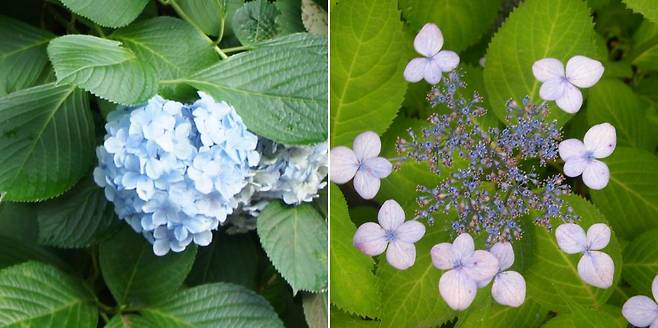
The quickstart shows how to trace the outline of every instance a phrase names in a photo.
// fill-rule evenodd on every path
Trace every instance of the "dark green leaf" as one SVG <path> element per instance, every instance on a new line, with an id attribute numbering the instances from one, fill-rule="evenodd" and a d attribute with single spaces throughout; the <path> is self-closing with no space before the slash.
<path id="1" fill-rule="evenodd" d="M 235 13 L 231 22 L 233 31 L 243 45 L 251 45 L 272 38 L 278 34 L 278 28 L 276 21 L 279 12 L 276 6 L 266 0 L 256 0 L 247 2 L 239 9 Z"/>
<path id="2" fill-rule="evenodd" d="M 650 295 L 652 282 L 658 272 L 658 247 L 656 247 L 658 240 L 658 230 L 650 230 L 640 235 L 632 241 L 624 250 L 623 277 L 639 294 Z"/>
<path id="3" fill-rule="evenodd" d="M 119 219 L 115 216 L 111 204 L 107 201 L 103 190 L 94 184 L 91 178 L 87 178 L 70 191 L 58 198 L 39 205 L 38 210 L 39 232 L 39 243 L 43 245 L 67 248 L 78 248 L 87 247 L 98 242 L 108 233 L 116 230 L 120 223 Z"/>
<path id="4" fill-rule="evenodd" d="M 149 0 L 114 0 L 110 1 L 100 0 L 60 0 L 65 6 L 75 13 L 84 17 L 88 18 L 102 26 L 115 28 L 127 25 L 140 15 Z"/>
<path id="5" fill-rule="evenodd" d="M 4 200 L 27 201 L 44 200 L 61 194 L 72 187 L 82 176 L 86 174 L 94 159 L 94 127 L 87 94 L 71 85 L 61 85 L 47 84 L 18 91 L 0 98 L 0 191 L 7 192 Z"/>
<path id="6" fill-rule="evenodd" d="M 126 227 L 111 239 L 101 243 L 99 251 L 99 261 L 102 274 L 108 287 L 119 304 L 129 304 L 135 306 L 142 306 L 146 304 L 152 304 L 177 291 L 192 267 L 196 253 L 196 247 L 191 246 L 181 253 L 171 253 L 165 256 L 157 256 L 153 253 L 152 246 L 139 234 Z"/>
<path id="7" fill-rule="evenodd" d="M 288 207 L 278 202 L 271 202 L 260 214 L 257 221 L 257 230 L 262 246 L 275 267 L 292 287 L 295 294 L 298 290 L 311 291 L 323 291 L 328 287 L 327 264 L 327 228 L 324 220 L 312 205 L 304 204 L 294 207 Z"/>
<path id="8" fill-rule="evenodd" d="M 302 20 L 302 13 L 301 8 L 302 4 L 302 0 L 279 0 L 274 3 L 280 14 L 276 18 L 277 29 L 281 35 L 299 32 L 304 32 L 305 30 Z"/>

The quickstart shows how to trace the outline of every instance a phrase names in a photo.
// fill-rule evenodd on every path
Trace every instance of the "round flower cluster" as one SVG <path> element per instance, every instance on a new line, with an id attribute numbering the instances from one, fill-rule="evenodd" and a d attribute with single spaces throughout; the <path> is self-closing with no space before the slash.
<path id="1" fill-rule="evenodd" d="M 131 108 L 122 106 L 107 117 L 105 142 L 97 150 L 99 165 L 94 171 L 94 177 L 97 184 L 105 189 L 106 198 L 113 202 L 118 216 L 129 223 L 135 231 L 140 232 L 153 244 L 153 252 L 158 255 L 183 251 L 191 242 L 204 246 L 212 241 L 212 230 L 217 228 L 239 204 L 238 195 L 249 182 L 254 173 L 251 168 L 258 165 L 260 156 L 256 149 L 259 138 L 247 130 L 246 126 L 233 108 L 224 102 L 217 103 L 209 95 L 199 92 L 201 98 L 190 106 L 156 96 L 142 106 Z"/>

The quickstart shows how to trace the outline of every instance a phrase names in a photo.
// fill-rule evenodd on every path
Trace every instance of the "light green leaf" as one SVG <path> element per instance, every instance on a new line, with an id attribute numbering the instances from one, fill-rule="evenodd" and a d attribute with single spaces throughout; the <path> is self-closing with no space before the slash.
<path id="1" fill-rule="evenodd" d="M 216 232 L 210 245 L 200 248 L 197 255 L 192 269 L 186 281 L 193 286 L 211 282 L 228 282 L 238 284 L 254 290 L 257 289 L 259 274 L 259 261 L 261 254 L 257 238 L 250 234 L 229 235 L 224 233 Z M 230 262 L 232 265 L 225 265 Z"/>
<path id="2" fill-rule="evenodd" d="M 614 288 L 602 289 L 586 284 L 580 277 L 577 268 L 577 264 L 583 254 L 568 255 L 559 248 L 555 237 L 555 230 L 561 222 L 555 219 L 551 221 L 554 230 L 549 231 L 544 227 L 533 225 L 531 232 L 535 238 L 535 247 L 532 252 L 534 260 L 524 273 L 527 285 L 527 295 L 545 308 L 555 311 L 568 311 L 571 303 L 596 307 L 603 305 L 612 294 Z M 566 202 L 581 219 L 576 223 L 586 229 L 594 223 L 608 223 L 597 208 L 581 197 L 574 195 L 569 195 L 564 197 Z M 611 256 L 616 266 L 614 277 L 613 286 L 619 282 L 621 271 L 621 249 L 615 235 L 616 231 L 613 227 L 613 234 L 609 244 L 602 251 Z"/>
<path id="3" fill-rule="evenodd" d="M 282 328 L 283 324 L 268 302 L 259 295 L 243 287 L 227 283 L 215 283 L 199 286 L 171 294 L 156 305 L 142 309 L 143 317 L 152 322 L 159 328 L 234 327 L 257 327 L 268 328 L 273 327 Z"/>
<path id="4" fill-rule="evenodd" d="M 276 6 L 266 0 L 255 0 L 247 2 L 239 9 L 235 13 L 231 22 L 233 31 L 243 45 L 251 45 L 272 38 L 278 34 L 278 27 L 276 23 L 277 16 L 280 14 Z"/>
<path id="5" fill-rule="evenodd" d="M 412 46 L 412 42 L 404 33 L 396 0 L 355 0 L 353 1 L 342 1 L 333 7 L 331 13 L 331 33 L 332 37 L 331 48 L 331 135 L 330 140 L 332 145 L 350 145 L 357 134 L 367 130 L 371 130 L 381 135 L 385 132 L 394 119 L 403 100 L 407 85 L 403 78 L 403 72 L 408 60 L 403 49 Z"/>
<path id="6" fill-rule="evenodd" d="M 597 309 L 589 307 L 581 306 L 571 309 L 571 312 L 558 314 L 557 316 L 545 323 L 542 327 L 545 328 L 623 328 L 627 327 L 627 322 L 621 315 L 621 309 L 608 305 L 604 305 L 601 309 Z"/>
<path id="7" fill-rule="evenodd" d="M 459 52 L 474 44 L 481 39 L 488 29 L 493 23 L 498 14 L 501 0 L 400 0 L 400 7 L 403 14 L 410 24 L 412 30 L 418 31 L 427 23 L 434 23 L 441 29 L 445 42 L 443 49 Z"/>
<path id="8" fill-rule="evenodd" d="M 93 295 L 83 287 L 82 283 L 65 274 L 51 266 L 36 262 L 29 262 L 5 269 L 0 272 L 0 326 L 5 327 L 65 327 L 96 328 L 98 316 L 97 310 L 93 304 Z"/>
<path id="9" fill-rule="evenodd" d="M 380 327 L 380 322 L 372 320 L 365 320 L 359 317 L 352 316 L 334 307 L 331 307 L 331 318 L 330 323 L 332 328 L 376 328 Z"/>
<path id="10" fill-rule="evenodd" d="M 556 0 L 552 1 L 536 0 L 528 0 L 519 5 L 509 16 L 493 38 L 487 51 L 484 79 L 490 106 L 501 120 L 505 121 L 507 114 L 505 103 L 513 97 L 519 105 L 527 94 L 532 102 L 541 102 L 539 95 L 540 82 L 535 79 L 531 68 L 535 61 L 548 57 L 554 57 L 565 63 L 573 55 L 583 55 L 601 60 L 604 53 L 595 46 L 595 34 L 589 10 L 583 0 Z M 551 113 L 549 119 L 557 118 L 560 124 L 565 122 L 571 117 L 550 102 Z"/>
<path id="11" fill-rule="evenodd" d="M 88 18 L 102 26 L 115 28 L 127 25 L 137 18 L 149 1 L 150 0 L 114 0 L 110 1 L 102 0 L 60 0 L 65 6 L 75 13 L 84 17 Z"/>
<path id="12" fill-rule="evenodd" d="M 303 32 L 306 31 L 302 22 L 301 0 L 279 0 L 274 3 L 280 14 L 276 18 L 277 29 L 281 35 L 299 32 Z"/>
<path id="13" fill-rule="evenodd" d="M 306 320 L 309 328 L 324 328 L 328 327 L 328 312 L 327 314 L 328 306 L 328 297 L 326 293 L 319 294 L 309 294 L 304 296 L 303 301 L 303 307 Z"/>
<path id="14" fill-rule="evenodd" d="M 51 83 L 18 91 L 0 98 L 0 191 L 7 192 L 4 199 L 12 201 L 32 201 L 48 199 L 59 195 L 72 187 L 82 176 L 86 174 L 94 159 L 94 127 L 87 94 L 71 85 L 55 85 Z"/>
<path id="15" fill-rule="evenodd" d="M 142 306 L 146 304 L 152 304 L 175 292 L 180 287 L 192 267 L 196 253 L 196 247 L 190 246 L 182 253 L 171 253 L 165 256 L 157 256 L 153 253 L 152 246 L 139 234 L 126 227 L 112 238 L 102 243 L 99 249 L 99 264 L 105 281 L 116 301 L 123 305 Z"/>
<path id="16" fill-rule="evenodd" d="M 608 80 L 604 79 L 591 89 L 586 111 L 589 125 L 592 125 L 607 122 L 611 124 L 616 128 L 617 136 L 617 145 L 654 150 L 658 141 L 658 135 L 647 119 L 648 110 L 646 104 L 633 91 L 629 86 L 618 80 Z"/>
<path id="17" fill-rule="evenodd" d="M 640 294 L 651 295 L 651 285 L 653 280 L 658 273 L 658 247 L 655 246 L 658 239 L 658 230 L 653 229 L 640 235 L 632 241 L 624 250 L 623 278 Z"/>
<path id="18" fill-rule="evenodd" d="M 638 56 L 633 60 L 633 64 L 639 68 L 647 70 L 658 70 L 658 45 L 650 48 Z"/>
<path id="19" fill-rule="evenodd" d="M 207 35 L 218 36 L 220 31 L 220 24 L 224 22 L 225 10 L 225 4 L 226 0 L 171 0 L 171 2 L 176 3 L 185 14 L 191 21 L 191 23 L 195 25 Z"/>
<path id="20" fill-rule="evenodd" d="M 35 28 L 30 25 L 24 23 L 4 16 L 0 16 L 0 40 L 4 40 L 0 43 L 0 96 L 35 85 L 43 74 L 48 73 L 48 59 L 46 51 L 47 43 L 55 36 L 49 32 Z"/>
<path id="21" fill-rule="evenodd" d="M 38 205 L 39 239 L 39 243 L 43 245 L 67 248 L 78 248 L 87 247 L 98 242 L 110 232 L 116 230 L 120 223 L 119 219 L 114 214 L 113 208 L 107 201 L 103 190 L 94 184 L 91 178 L 86 178 L 73 189 L 61 197 Z"/>
<path id="22" fill-rule="evenodd" d="M 374 260 L 358 251 L 352 244 L 352 239 L 356 231 L 356 227 L 351 221 L 347 209 L 347 205 L 339 188 L 333 182 L 330 186 L 331 211 L 330 226 L 330 239 L 331 246 L 330 250 L 331 262 L 331 303 L 347 312 L 374 318 L 379 317 L 379 311 L 381 294 L 378 288 L 377 279 L 373 273 L 374 267 Z"/>
<path id="23" fill-rule="evenodd" d="M 139 315 L 123 315 L 119 314 L 114 316 L 103 328 L 160 328 L 152 322 Z"/>
<path id="24" fill-rule="evenodd" d="M 438 290 L 438 284 L 442 271 L 434 267 L 431 261 L 430 252 L 431 247 L 441 242 L 449 241 L 449 234 L 435 226 L 428 226 L 426 235 L 416 244 L 416 262 L 411 268 L 401 271 L 390 266 L 385 259 L 381 258 L 378 265 L 377 274 L 380 279 L 382 294 L 381 327 L 406 327 L 413 328 L 436 327 L 456 316 L 456 312 L 450 309 L 440 296 Z"/>
<path id="25" fill-rule="evenodd" d="M 251 131 L 280 143 L 289 144 L 309 144 L 327 141 L 327 59 L 326 38 L 304 33 L 289 35 L 262 45 L 258 49 L 235 55 L 195 74 L 190 78 L 183 81 L 213 96 L 218 101 L 224 100 L 233 106 Z"/>
<path id="26" fill-rule="evenodd" d="M 611 156 L 602 160 L 609 166 L 610 178 L 608 185 L 603 190 L 590 190 L 592 200 L 606 216 L 617 234 L 629 240 L 634 238 L 639 234 L 648 230 L 658 228 L 658 171 L 650 168 L 658 168 L 658 158 L 650 152 L 630 148 L 617 147 Z"/>
<path id="27" fill-rule="evenodd" d="M 548 314 L 548 310 L 542 308 L 539 304 L 526 297 L 524 304 L 517 308 L 496 304 L 491 295 L 490 287 L 482 289 L 478 290 L 477 298 L 467 311 L 461 314 L 454 328 L 481 328 L 479 327 L 494 328 L 521 327 L 526 328 L 540 327 L 545 320 Z"/>
<path id="28" fill-rule="evenodd" d="M 655 23 L 658 23 L 658 7 L 654 0 L 622 0 L 629 8 L 636 12 L 640 13 L 648 19 Z"/>
<path id="29" fill-rule="evenodd" d="M 294 293 L 300 290 L 309 291 L 323 291 L 328 287 L 327 266 L 327 228 L 324 220 L 312 205 L 304 204 L 293 207 L 288 207 L 278 202 L 271 202 L 261 213 L 257 221 L 257 231 L 264 250 L 275 267 L 292 287 Z"/>
<path id="30" fill-rule="evenodd" d="M 56 73 L 58 84 L 67 83 L 72 83 L 104 99 L 126 105 L 137 104 L 145 101 L 157 93 L 158 85 L 157 74 L 153 66 L 145 62 L 140 62 L 133 52 L 122 46 L 119 42 L 87 35 L 66 35 L 52 40 L 48 46 L 48 54 Z"/>
<path id="31" fill-rule="evenodd" d="M 160 80 L 173 80 L 186 77 L 217 62 L 218 58 L 211 42 L 197 31 L 188 23 L 177 18 L 161 16 L 149 20 L 138 22 L 115 32 L 110 37 L 123 43 L 123 45 L 133 51 L 140 63 L 149 63 L 154 66 Z M 161 86 L 159 94 L 166 98 L 172 98 L 181 93 L 179 85 L 165 84 Z"/>

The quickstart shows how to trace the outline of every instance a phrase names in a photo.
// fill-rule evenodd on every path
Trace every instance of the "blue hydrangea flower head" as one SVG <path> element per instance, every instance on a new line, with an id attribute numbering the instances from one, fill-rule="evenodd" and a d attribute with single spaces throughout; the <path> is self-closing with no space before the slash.
<path id="1" fill-rule="evenodd" d="M 249 131 L 233 107 L 224 102 L 216 102 L 212 97 L 200 92 L 200 99 L 190 105 L 164 99 L 159 96 L 154 97 L 145 104 L 135 107 L 121 107 L 109 114 L 107 120 L 105 142 L 96 150 L 100 165 L 93 171 L 96 184 L 104 188 L 107 199 L 113 202 L 119 218 L 128 222 L 135 231 L 140 232 L 152 243 L 155 255 L 164 255 L 170 251 L 181 252 L 191 243 L 204 246 L 212 241 L 212 231 L 223 223 L 239 204 L 237 197 L 254 175 L 252 168 L 258 164 L 260 156 L 256 149 L 258 137 Z"/>

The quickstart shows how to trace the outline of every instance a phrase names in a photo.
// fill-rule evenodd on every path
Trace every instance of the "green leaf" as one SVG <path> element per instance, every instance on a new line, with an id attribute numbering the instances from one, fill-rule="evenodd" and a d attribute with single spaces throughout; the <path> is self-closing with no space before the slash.
<path id="1" fill-rule="evenodd" d="M 658 46 L 654 46 L 638 56 L 633 60 L 633 64 L 639 68 L 649 70 L 658 70 Z"/>
<path id="2" fill-rule="evenodd" d="M 436 327 L 455 317 L 456 313 L 448 307 L 439 294 L 437 287 L 442 271 L 434 267 L 431 261 L 430 252 L 431 247 L 438 243 L 448 241 L 449 234 L 435 226 L 428 226 L 426 235 L 415 245 L 417 255 L 415 264 L 411 268 L 401 271 L 392 267 L 382 258 L 378 265 L 377 274 L 380 279 L 382 294 L 381 327 L 407 327 L 411 328 Z"/>
<path id="3" fill-rule="evenodd" d="M 572 308 L 572 312 L 568 313 L 562 313 L 545 323 L 542 327 L 545 328 L 623 328 L 627 327 L 627 322 L 621 315 L 621 309 L 607 305 L 605 305 L 600 309 L 594 309 L 590 307 L 579 306 L 576 310 Z"/>
<path id="4" fill-rule="evenodd" d="M 303 307 L 306 320 L 309 328 L 324 328 L 328 327 L 328 315 L 327 311 L 328 303 L 328 297 L 326 293 L 319 294 L 309 294 L 304 296 L 303 301 Z"/>
<path id="5" fill-rule="evenodd" d="M 378 288 L 377 279 L 373 273 L 374 267 L 374 260 L 360 252 L 352 245 L 352 239 L 356 231 L 356 227 L 350 220 L 345 200 L 339 188 L 333 182 L 330 186 L 330 209 L 331 213 L 330 224 L 331 287 L 331 303 L 336 306 L 348 312 L 372 318 L 379 318 L 379 311 L 381 294 Z"/>
<path id="6" fill-rule="evenodd" d="M 533 225 L 531 232 L 535 234 L 535 247 L 532 251 L 534 261 L 527 269 L 524 274 L 527 285 L 527 295 L 543 307 L 557 312 L 568 311 L 570 303 L 596 307 L 603 305 L 612 294 L 614 288 L 600 289 L 587 284 L 580 278 L 577 268 L 577 264 L 583 254 L 569 255 L 560 249 L 555 238 L 555 230 L 561 222 L 555 218 L 551 223 L 554 228 L 551 232 L 544 227 Z M 604 217 L 597 208 L 581 197 L 574 195 L 569 195 L 564 197 L 566 202 L 581 219 L 576 223 L 586 229 L 594 223 L 607 223 Z M 615 236 L 616 230 L 612 229 L 614 233 L 609 244 L 602 251 L 611 256 L 616 266 L 614 277 L 613 286 L 619 283 L 621 263 L 621 249 Z"/>
<path id="7" fill-rule="evenodd" d="M 7 192 L 4 200 L 17 201 L 32 201 L 48 199 L 59 195 L 72 187 L 82 176 L 86 174 L 94 159 L 95 132 L 87 94 L 70 85 L 61 85 L 47 84 L 18 91 L 0 98 L 0 191 Z"/>
<path id="8" fill-rule="evenodd" d="M 327 141 L 327 61 L 326 38 L 305 33 L 289 35 L 262 45 L 258 49 L 235 55 L 195 74 L 184 82 L 210 94 L 218 101 L 224 100 L 233 106 L 251 131 L 280 143 L 289 144 L 310 144 Z"/>
<path id="9" fill-rule="evenodd" d="M 160 80 L 173 80 L 186 77 L 217 62 L 218 58 L 211 42 L 197 31 L 188 23 L 177 18 L 162 16 L 132 24 L 113 33 L 110 37 L 123 43 L 123 45 L 133 51 L 140 63 L 149 63 L 154 66 Z M 173 98 L 180 93 L 178 85 L 162 84 L 159 94 L 166 98 Z M 214 1 L 207 1 L 208 4 Z"/>
<path id="10" fill-rule="evenodd" d="M 652 282 L 658 272 L 658 247 L 656 247 L 656 241 L 658 241 L 658 230 L 650 230 L 640 235 L 632 241 L 624 250 L 623 277 L 639 294 L 650 295 Z"/>
<path id="11" fill-rule="evenodd" d="M 508 99 L 514 98 L 520 105 L 527 94 L 532 102 L 540 102 L 539 95 L 540 82 L 535 79 L 531 68 L 535 61 L 548 57 L 556 58 L 565 63 L 571 56 L 580 55 L 601 59 L 604 53 L 595 46 L 595 34 L 589 10 L 583 0 L 556 0 L 552 1 L 536 0 L 528 0 L 519 5 L 510 15 L 490 42 L 486 57 L 487 61 L 484 70 L 484 80 L 489 99 L 490 106 L 501 120 L 505 121 L 507 113 L 505 105 Z M 550 102 L 551 113 L 548 118 L 557 119 L 562 124 L 571 117 Z"/>
<path id="12" fill-rule="evenodd" d="M 110 232 L 116 230 L 120 223 L 114 212 L 112 207 L 105 197 L 104 190 L 95 185 L 91 178 L 87 178 L 70 191 L 59 198 L 40 204 L 38 208 L 39 236 L 39 243 L 43 245 L 67 248 L 80 248 L 87 247 L 98 242 Z"/>
<path id="13" fill-rule="evenodd" d="M 294 294 L 299 290 L 310 291 L 323 291 L 328 287 L 327 267 L 327 230 L 326 223 L 318 212 L 309 204 L 304 204 L 294 207 L 288 207 L 278 202 L 271 202 L 261 213 L 257 221 L 257 230 L 262 246 L 275 267 L 292 287 Z"/>
<path id="14" fill-rule="evenodd" d="M 142 103 L 157 93 L 158 83 L 156 70 L 148 63 L 139 61 L 133 52 L 121 46 L 121 42 L 84 35 L 66 35 L 52 40 L 48 46 L 48 54 L 56 73 L 58 84 L 72 83 L 104 99 L 126 105 Z"/>
<path id="15" fill-rule="evenodd" d="M 607 122 L 611 124 L 616 128 L 617 134 L 617 145 L 622 146 L 627 146 L 649 150 L 654 150 L 658 142 L 658 135 L 647 119 L 648 110 L 646 105 L 639 96 L 635 94 L 631 88 L 619 80 L 608 80 L 604 79 L 592 88 L 590 92 L 590 98 L 587 105 L 587 118 L 590 126 L 596 124 Z"/>
<path id="16" fill-rule="evenodd" d="M 278 31 L 281 35 L 299 32 L 304 32 L 305 30 L 302 20 L 302 12 L 301 8 L 302 4 L 302 0 L 279 0 L 274 3 L 280 14 L 276 18 L 276 23 Z"/>
<path id="17" fill-rule="evenodd" d="M 150 0 L 114 0 L 110 1 L 100 0 L 60 0 L 65 6 L 75 13 L 82 16 L 90 19 L 96 23 L 103 26 L 115 28 L 127 25 L 137 18 L 149 1 Z"/>
<path id="18" fill-rule="evenodd" d="M 83 327 L 96 328 L 98 316 L 97 310 L 93 304 L 93 295 L 83 287 L 81 281 L 77 281 L 53 267 L 37 262 L 30 262 L 14 266 L 0 271 L 0 326 L 7 327 Z"/>
<path id="19" fill-rule="evenodd" d="M 38 230 L 37 213 L 34 204 L 26 203 L 20 203 L 0 202 L 0 236 L 10 237 L 14 239 L 18 239 L 33 244 L 38 237 Z"/>
<path id="20" fill-rule="evenodd" d="M 494 328 L 521 327 L 527 328 L 540 327 L 545 320 L 548 314 L 548 310 L 542 308 L 539 304 L 526 297 L 524 304 L 517 308 L 496 304 L 491 295 L 490 287 L 479 290 L 477 298 L 468 310 L 460 315 L 455 328 L 477 328 L 481 327 Z M 484 298 L 484 301 L 478 302 L 478 298 Z"/>
<path id="21" fill-rule="evenodd" d="M 247 2 L 239 9 L 235 13 L 231 22 L 234 33 L 243 45 L 251 45 L 272 38 L 278 34 L 278 28 L 276 21 L 279 12 L 276 6 L 266 0 L 256 0 Z"/>
<path id="22" fill-rule="evenodd" d="M 152 246 L 139 234 L 126 227 L 111 239 L 101 243 L 99 250 L 99 260 L 101 271 L 106 283 L 115 299 L 118 303 L 124 305 L 142 306 L 146 304 L 152 304 L 175 292 L 180 287 L 192 267 L 196 253 L 196 247 L 190 246 L 182 253 L 171 253 L 165 256 L 157 256 L 153 253 Z"/>
<path id="23" fill-rule="evenodd" d="M 352 316 L 333 307 L 331 307 L 331 317 L 330 321 L 331 327 L 338 328 L 376 328 L 380 327 L 380 321 L 367 320 L 354 316 Z"/>
<path id="24" fill-rule="evenodd" d="M 198 285 L 211 282 L 229 282 L 241 285 L 256 291 L 258 282 L 258 265 L 259 258 L 262 254 L 259 250 L 258 242 L 254 236 L 250 234 L 227 235 L 227 234 L 216 232 L 210 245 L 200 248 L 190 274 L 187 278 L 187 282 L 192 285 Z M 231 266 L 226 264 L 231 262 Z"/>
<path id="25" fill-rule="evenodd" d="M 171 294 L 156 305 L 142 309 L 143 317 L 154 323 L 156 327 L 165 328 L 172 328 L 185 327 L 189 328 L 202 327 L 283 327 L 283 325 L 270 305 L 260 296 L 246 288 L 228 283 L 216 283 L 199 286 Z"/>
<path id="26" fill-rule="evenodd" d="M 225 8 L 224 8 L 226 0 L 171 0 L 172 3 L 176 3 L 185 14 L 190 19 L 192 24 L 196 25 L 203 32 L 208 35 L 214 36 L 218 36 L 220 31 L 220 25 L 224 19 L 225 15 Z"/>
<path id="27" fill-rule="evenodd" d="M 141 316 L 137 315 L 123 315 L 119 314 L 114 316 L 103 328 L 159 328 L 156 324 Z"/>
<path id="28" fill-rule="evenodd" d="M 630 240 L 639 234 L 648 230 L 658 228 L 658 171 L 649 168 L 658 168 L 658 158 L 650 152 L 618 146 L 610 157 L 602 160 L 609 166 L 610 178 L 608 185 L 603 190 L 590 190 L 592 200 L 607 217 L 616 233 L 622 237 Z"/>
<path id="29" fill-rule="evenodd" d="M 43 74 L 48 73 L 48 59 L 46 51 L 47 44 L 54 36 L 52 33 L 36 28 L 24 23 L 4 16 L 0 16 L 0 40 L 4 40 L 0 43 L 0 96 L 35 85 Z"/>
<path id="30" fill-rule="evenodd" d="M 403 14 L 410 24 L 412 30 L 418 31 L 427 23 L 434 23 L 441 29 L 445 42 L 443 49 L 447 49 L 459 52 L 474 44 L 483 37 L 485 33 L 493 23 L 498 14 L 501 0 L 400 0 L 400 6 Z"/>
<path id="31" fill-rule="evenodd" d="M 658 23 L 658 7 L 654 0 L 622 0 L 629 8 L 636 12 L 640 13 L 648 19 L 655 23 Z"/>
<path id="32" fill-rule="evenodd" d="M 403 100 L 407 85 L 403 78 L 403 71 L 408 59 L 403 50 L 413 44 L 404 33 L 396 0 L 355 0 L 353 1 L 342 1 L 333 7 L 331 13 L 331 33 L 332 37 L 331 48 L 331 135 L 330 140 L 332 145 L 351 145 L 355 136 L 364 131 L 371 130 L 381 135 L 385 132 L 394 119 Z"/>

